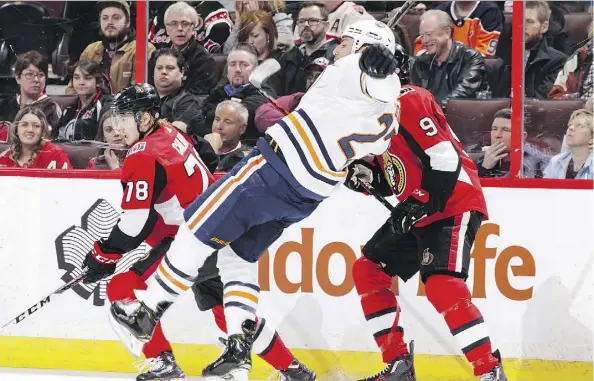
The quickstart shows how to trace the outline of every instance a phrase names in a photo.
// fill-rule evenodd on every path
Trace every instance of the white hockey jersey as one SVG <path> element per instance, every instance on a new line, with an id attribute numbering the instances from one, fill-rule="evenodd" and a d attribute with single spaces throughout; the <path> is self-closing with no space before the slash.
<path id="1" fill-rule="evenodd" d="M 300 185 L 321 198 L 328 197 L 335 188 L 344 182 L 346 175 L 345 168 L 353 161 L 368 155 L 379 155 L 387 150 L 392 137 L 398 130 L 400 82 L 398 76 L 394 74 L 385 79 L 374 79 L 364 74 L 359 67 L 360 54 L 351 54 L 328 66 L 304 96 L 296 110 L 268 129 L 266 133 L 271 136 L 281 149 L 290 172 Z"/>

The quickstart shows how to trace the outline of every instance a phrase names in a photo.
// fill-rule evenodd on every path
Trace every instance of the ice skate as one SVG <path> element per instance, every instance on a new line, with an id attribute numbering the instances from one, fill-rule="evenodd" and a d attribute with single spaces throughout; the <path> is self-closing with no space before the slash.
<path id="1" fill-rule="evenodd" d="M 384 370 L 373 376 L 358 381 L 416 381 L 416 377 L 414 367 L 414 340 L 409 344 L 410 354 L 396 358 L 387 364 Z"/>
<path id="2" fill-rule="evenodd" d="M 493 353 L 493 356 L 499 360 L 499 364 L 494 368 L 488 372 L 480 376 L 480 381 L 509 381 L 505 374 L 502 364 L 501 357 L 499 350 L 498 350 Z"/>
<path id="3" fill-rule="evenodd" d="M 137 368 L 142 373 L 137 376 L 136 381 L 173 381 L 185 379 L 185 375 L 176 362 L 171 351 L 161 352 L 156 358 L 150 358 L 142 362 Z"/>
<path id="4" fill-rule="evenodd" d="M 316 374 L 311 370 L 301 363 L 295 358 L 286 371 L 280 371 L 277 381 L 316 381 Z"/>
<path id="5" fill-rule="evenodd" d="M 115 332 L 127 348 L 135 357 L 139 357 L 145 342 L 149 341 L 158 322 L 165 311 L 172 304 L 169 302 L 162 302 L 158 304 L 156 311 L 154 311 L 148 307 L 141 301 L 128 299 L 123 301 L 115 301 L 110 308 L 110 321 Z"/>
<path id="6" fill-rule="evenodd" d="M 238 380 L 243 379 L 247 379 L 247 374 L 251 369 L 252 365 L 251 356 L 251 348 L 253 343 L 256 325 L 254 321 L 246 320 L 242 325 L 243 333 L 230 335 L 227 339 L 224 351 L 219 358 L 205 368 L 201 375 L 205 377 L 215 376 L 227 379 L 233 379 Z"/>

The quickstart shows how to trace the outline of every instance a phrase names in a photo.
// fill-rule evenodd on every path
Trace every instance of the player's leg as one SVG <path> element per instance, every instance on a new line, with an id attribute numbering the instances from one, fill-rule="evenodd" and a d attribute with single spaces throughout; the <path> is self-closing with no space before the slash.
<path id="1" fill-rule="evenodd" d="M 421 275 L 425 284 L 425 290 L 428 300 L 444 318 L 450 330 L 468 361 L 472 364 L 476 376 L 485 381 L 507 381 L 501 365 L 499 351 L 493 353 L 490 336 L 482 315 L 478 308 L 472 303 L 471 294 L 465 282 L 469 269 L 471 250 L 476 234 L 481 224 L 481 215 L 475 211 L 466 213 L 436 222 L 424 228 L 419 236 L 421 255 Z"/>
<path id="2" fill-rule="evenodd" d="M 355 262 L 352 269 L 353 279 L 357 292 L 361 299 L 361 303 L 366 320 L 372 331 L 376 342 L 382 354 L 382 358 L 387 367 L 377 374 L 364 379 L 364 381 L 416 381 L 413 360 L 413 347 L 412 342 L 410 354 L 405 343 L 403 329 L 399 325 L 400 308 L 395 295 L 391 289 L 393 276 L 397 276 L 405 281 L 409 279 L 419 270 L 418 247 L 417 240 L 412 233 L 402 236 L 396 235 L 389 221 L 381 227 L 367 243 L 362 250 L 364 255 Z"/>

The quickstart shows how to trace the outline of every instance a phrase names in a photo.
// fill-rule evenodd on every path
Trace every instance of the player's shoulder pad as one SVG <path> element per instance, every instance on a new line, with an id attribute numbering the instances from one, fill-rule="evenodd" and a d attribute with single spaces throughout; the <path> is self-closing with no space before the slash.
<path id="1" fill-rule="evenodd" d="M 145 151 L 146 149 L 146 142 L 137 142 L 136 144 L 129 149 L 126 157 L 128 157 L 136 153 Z"/>

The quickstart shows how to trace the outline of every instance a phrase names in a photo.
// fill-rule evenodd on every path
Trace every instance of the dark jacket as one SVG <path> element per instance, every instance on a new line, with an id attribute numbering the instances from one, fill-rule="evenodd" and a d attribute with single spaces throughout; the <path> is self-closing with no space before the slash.
<path id="1" fill-rule="evenodd" d="M 200 112 L 200 108 L 198 98 L 181 87 L 169 95 L 161 98 L 160 107 L 160 116 L 171 122 L 178 121 L 182 122 L 188 125 L 193 117 Z"/>
<path id="2" fill-rule="evenodd" d="M 484 59 L 479 52 L 460 43 L 454 41 L 452 49 L 446 62 L 439 66 L 433 55 L 424 54 L 416 58 L 413 64 L 411 72 L 411 78 L 412 84 L 422 87 L 430 91 L 434 96 L 437 102 L 444 106 L 449 98 L 475 98 L 478 91 L 486 89 L 487 85 L 485 64 Z"/>
<path id="3" fill-rule="evenodd" d="M 81 108 L 80 100 L 76 99 L 73 103 L 65 108 L 62 115 L 55 128 L 52 129 L 51 136 L 53 140 L 79 140 L 83 139 L 90 140 L 95 140 L 98 130 L 98 124 L 101 111 L 112 98 L 110 94 L 105 94 L 100 91 L 86 107 Z"/>
<path id="4" fill-rule="evenodd" d="M 204 47 L 193 37 L 181 51 L 185 61 L 183 86 L 185 90 L 194 95 L 204 95 L 208 94 L 210 90 L 216 86 L 217 78 L 217 70 L 216 63 L 212 57 L 212 54 L 208 53 Z M 149 83 L 154 84 L 154 72 L 156 61 L 153 56 L 149 61 Z"/>
<path id="5" fill-rule="evenodd" d="M 219 159 L 219 164 L 216 170 L 225 172 L 229 171 L 239 162 L 245 157 L 252 151 L 253 147 L 247 145 L 242 142 L 236 149 L 232 151 L 222 155 L 218 155 Z"/>
<path id="6" fill-rule="evenodd" d="M 545 39 L 542 39 L 531 52 L 526 65 L 525 72 L 525 93 L 526 97 L 544 99 L 546 99 L 548 94 L 554 83 L 559 72 L 562 70 L 567 58 L 565 54 L 553 48 L 549 47 Z"/>
<path id="7" fill-rule="evenodd" d="M 257 129 L 254 121 L 255 111 L 258 107 L 268 102 L 265 97 L 259 93 L 257 89 L 250 84 L 247 84 L 233 92 L 229 85 L 221 85 L 212 90 L 206 99 L 202 108 L 202 112 L 192 119 L 188 128 L 188 133 L 197 135 L 202 137 L 212 132 L 212 125 L 214 118 L 217 105 L 223 101 L 228 100 L 234 100 L 240 102 L 247 108 L 249 115 L 246 131 L 242 136 L 242 140 L 249 144 L 255 145 L 256 140 L 261 135 Z"/>
<path id="8" fill-rule="evenodd" d="M 16 95 L 12 97 L 0 100 L 0 125 L 9 126 L 11 125 L 21 107 L 28 106 L 34 106 L 42 110 L 47 119 L 53 131 L 57 125 L 62 113 L 60 106 L 48 96 L 44 94 L 39 99 L 32 103 L 25 105 L 20 105 L 20 95 Z M 4 139 L 4 133 L 0 133 L 0 141 Z M 5 130 L 7 133 L 8 129 Z"/>

